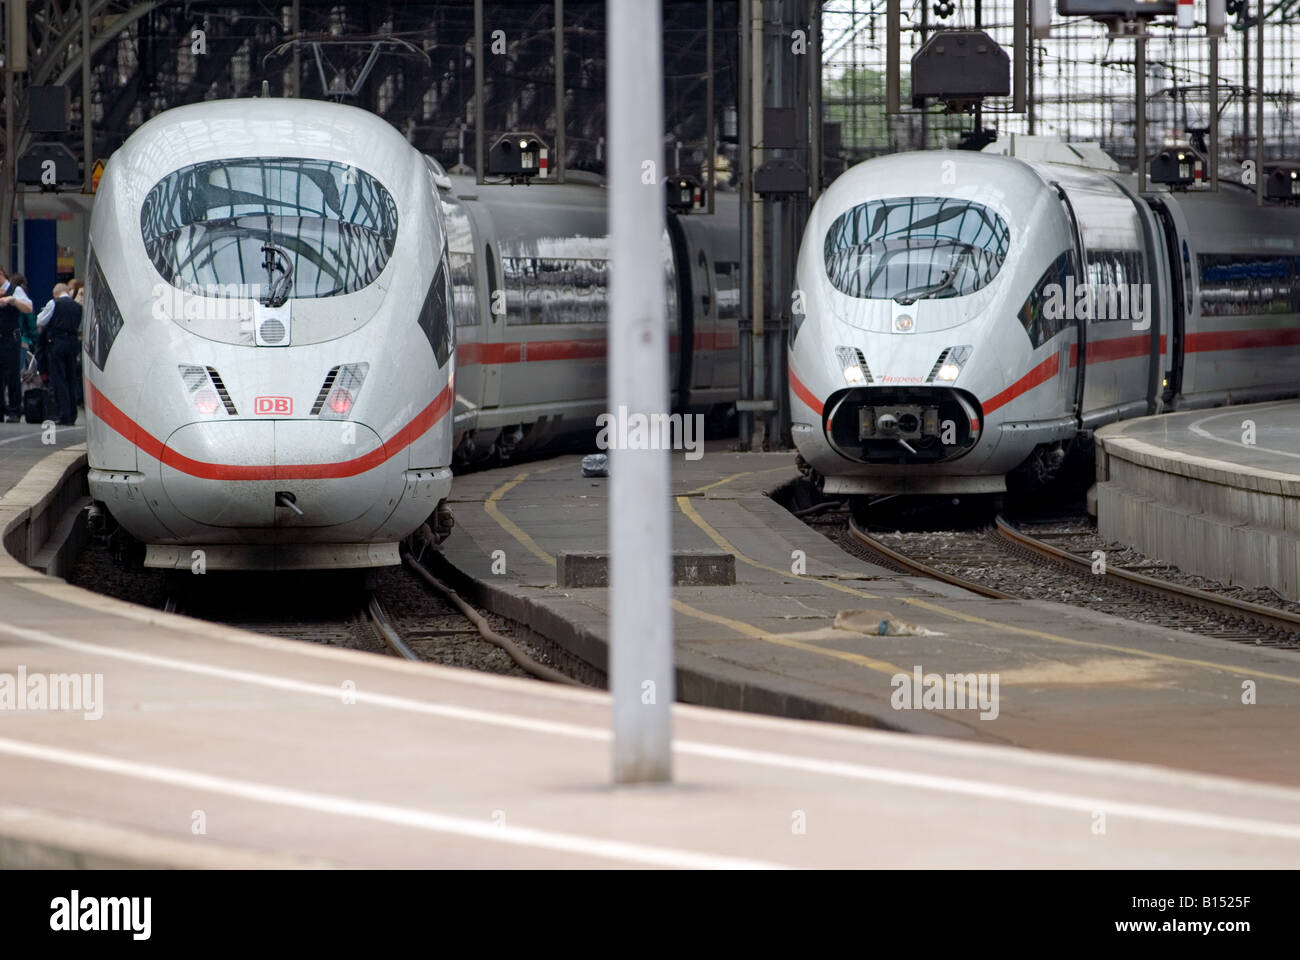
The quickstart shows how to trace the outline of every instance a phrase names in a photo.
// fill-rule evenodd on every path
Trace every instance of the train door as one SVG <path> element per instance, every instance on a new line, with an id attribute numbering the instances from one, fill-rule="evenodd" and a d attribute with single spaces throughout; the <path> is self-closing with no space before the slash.
<path id="1" fill-rule="evenodd" d="M 1076 315 L 1073 333 L 1063 338 L 1059 364 L 1061 388 L 1061 396 L 1065 407 L 1082 427 L 1082 408 L 1086 374 L 1087 332 L 1086 319 Z M 1053 182 L 1071 230 L 1072 242 L 1067 276 L 1081 277 L 1084 254 L 1082 232 L 1069 195 L 1059 183 Z"/>
<path id="2" fill-rule="evenodd" d="M 1075 361 L 1082 386 L 1079 416 L 1082 428 L 1093 429 L 1116 420 L 1150 413 L 1158 399 L 1157 354 L 1162 280 L 1154 224 L 1145 204 L 1109 176 L 1081 170 L 1062 170 L 1058 171 L 1058 188 L 1077 224 L 1082 263 L 1074 279 L 1074 307 L 1079 339 Z"/>
<path id="3" fill-rule="evenodd" d="M 1170 323 L 1163 353 L 1162 401 L 1167 405 L 1182 392 L 1187 318 L 1192 309 L 1192 296 L 1191 255 L 1186 240 L 1181 239 L 1172 209 L 1163 197 L 1151 197 L 1148 201 L 1160 226 L 1170 269 Z"/>
<path id="4" fill-rule="evenodd" d="M 694 321 L 690 329 L 691 343 L 687 345 L 684 331 L 682 348 L 684 353 L 689 349 L 692 356 L 691 373 L 691 386 L 693 391 L 708 390 L 713 384 L 716 330 L 716 297 L 713 279 L 713 263 L 704 249 L 699 248 L 691 272 L 692 279 L 690 308 Z"/>
<path id="5" fill-rule="evenodd" d="M 484 292 L 479 312 L 482 319 L 480 329 L 481 346 L 478 359 L 481 370 L 481 405 L 485 408 L 499 407 L 501 394 L 502 364 L 506 353 L 505 332 L 505 295 L 502 285 L 499 254 L 492 242 L 483 242 L 482 271 L 481 280 Z"/>

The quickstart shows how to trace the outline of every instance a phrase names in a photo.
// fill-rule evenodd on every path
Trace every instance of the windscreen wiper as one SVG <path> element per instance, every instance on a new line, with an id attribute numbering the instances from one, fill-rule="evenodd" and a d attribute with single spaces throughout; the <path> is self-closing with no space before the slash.
<path id="1" fill-rule="evenodd" d="M 925 286 L 910 288 L 891 298 L 902 305 L 910 305 L 920 298 L 934 294 L 950 287 L 952 282 L 956 275 L 954 271 L 945 271 L 939 282 Z"/>
<path id="2" fill-rule="evenodd" d="M 271 285 L 268 294 L 261 302 L 266 306 L 278 308 L 286 302 L 291 292 L 294 270 L 292 260 L 288 253 L 275 243 L 272 215 L 268 215 L 268 240 L 261 248 L 264 258 L 263 265 Z M 279 279 L 274 278 L 276 270 L 282 274 Z"/>

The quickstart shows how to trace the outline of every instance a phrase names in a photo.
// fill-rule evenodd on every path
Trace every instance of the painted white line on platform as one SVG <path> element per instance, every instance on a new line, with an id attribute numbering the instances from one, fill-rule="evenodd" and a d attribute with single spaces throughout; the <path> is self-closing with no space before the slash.
<path id="1" fill-rule="evenodd" d="M 1217 815 L 1193 810 L 1026 788 L 986 781 L 744 749 L 704 742 L 677 740 L 674 750 L 680 754 L 890 785 L 1073 811 L 1097 812 L 1152 822 L 1300 841 L 1300 824 Z M 340 687 L 123 650 L 60 637 L 37 630 L 0 623 L 0 630 L 36 642 L 151 666 L 343 701 Z M 595 742 L 609 740 L 608 729 L 537 719 L 520 715 L 441 704 L 357 690 L 349 693 L 358 703 Z M 1167 786 L 1189 787 L 1189 779 L 1170 771 Z M 901 735 L 894 746 L 907 753 L 908 737 Z M 1124 778 L 1127 771 L 1117 763 L 1111 775 Z"/>
<path id="2" fill-rule="evenodd" d="M 311 682 L 126 650 L 56 636 L 43 631 L 0 623 L 0 630 L 28 640 L 79 652 L 132 662 L 147 666 L 178 671 L 328 699 L 340 704 L 352 702 L 405 711 L 525 730 L 532 732 L 596 740 L 608 739 L 607 730 L 431 702 L 334 685 Z"/>
<path id="3" fill-rule="evenodd" d="M 38 429 L 30 432 L 0 440 L 0 445 L 8 444 L 34 438 L 41 438 L 43 431 Z M 63 430 L 84 430 L 84 426 L 73 425 L 75 426 L 64 426 L 59 429 Z M 56 451 L 61 448 L 55 447 Z"/>
<path id="4" fill-rule="evenodd" d="M 1300 824 L 1294 824 L 1227 816 L 1184 809 L 1041 790 L 955 777 L 764 752 L 713 744 L 679 742 L 678 750 L 698 756 L 800 770 L 811 773 L 984 798 L 1092 814 L 1102 813 L 1109 817 L 1124 817 L 1174 826 L 1182 826 L 1300 841 Z"/>
<path id="5" fill-rule="evenodd" d="M 773 869 L 781 865 L 763 861 L 697 853 L 688 851 L 508 825 L 435 813 L 428 811 L 287 788 L 173 768 L 0 738 L 0 753 L 106 773 L 298 809 L 489 841 L 651 866 L 703 869 Z"/>
<path id="6" fill-rule="evenodd" d="M 1188 426 L 1189 431 L 1202 438 L 1236 447 L 1250 451 L 1266 452 L 1290 458 L 1300 459 L 1300 453 L 1259 446 L 1255 444 L 1248 444 L 1235 440 L 1218 436 L 1205 429 L 1201 425 L 1210 421 L 1229 416 L 1239 417 L 1249 411 L 1233 410 L 1213 414 L 1199 419 Z M 1258 410 L 1269 409 L 1280 406 L 1284 406 L 1291 402 L 1282 402 L 1254 408 Z"/>

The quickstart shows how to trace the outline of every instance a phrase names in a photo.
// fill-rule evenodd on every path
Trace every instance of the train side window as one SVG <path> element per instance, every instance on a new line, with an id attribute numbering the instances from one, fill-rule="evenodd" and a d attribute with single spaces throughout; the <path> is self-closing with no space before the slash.
<path id="1" fill-rule="evenodd" d="M 581 324 L 602 323 L 607 320 L 608 287 L 608 262 L 602 259 L 581 258 L 502 257 L 502 266 L 507 308 L 508 324 L 515 325 L 568 323 Z M 670 298 L 668 305 L 671 316 L 674 301 Z"/>
<path id="2" fill-rule="evenodd" d="M 739 272 L 739 264 L 734 262 L 714 262 L 716 308 L 716 321 L 737 321 L 739 317 L 740 293 L 738 280 Z"/>
<path id="3" fill-rule="evenodd" d="M 1132 249 L 1094 249 L 1088 251 L 1086 257 L 1087 264 L 1086 279 L 1091 285 L 1091 297 L 1086 316 L 1089 323 L 1117 320 L 1130 320 L 1134 318 L 1133 296 L 1142 297 L 1142 310 L 1149 310 L 1149 292 L 1145 288 L 1146 278 L 1144 259 L 1140 252 Z"/>
<path id="4" fill-rule="evenodd" d="M 1017 314 L 1035 349 L 1073 325 L 1073 310 L 1067 307 L 1065 299 L 1073 285 L 1067 283 L 1073 269 L 1073 255 L 1068 251 L 1060 254 L 1045 271 Z"/>
<path id="5" fill-rule="evenodd" d="M 1288 313 L 1300 312 L 1300 256 L 1269 256 L 1254 254 L 1200 254 L 1197 259 L 1200 271 L 1201 315 L 1211 317 Z"/>
<path id="6" fill-rule="evenodd" d="M 471 326 L 477 324 L 477 299 L 474 278 L 473 254 L 468 253 L 450 253 L 448 257 L 451 269 L 452 309 L 455 326 Z"/>

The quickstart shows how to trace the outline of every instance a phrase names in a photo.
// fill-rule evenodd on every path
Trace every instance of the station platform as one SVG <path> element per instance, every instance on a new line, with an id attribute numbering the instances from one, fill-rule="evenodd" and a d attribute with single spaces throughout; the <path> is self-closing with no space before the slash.
<path id="1" fill-rule="evenodd" d="M 1182 412 L 1115 423 L 1098 431 L 1097 527 L 1102 537 L 1125 544 L 1153 558 L 1176 564 L 1184 571 L 1247 587 L 1268 587 L 1290 600 L 1300 600 L 1300 400 Z"/>
<path id="2" fill-rule="evenodd" d="M 976 743 L 676 705 L 673 785 L 610 787 L 609 700 L 605 694 L 277 639 L 123 603 L 41 575 L 8 558 L 0 568 L 0 683 L 82 675 L 91 694 L 74 710 L 0 702 L 0 867 L 670 867 L 1293 866 L 1300 858 L 1300 791 L 1291 787 Z M 716 456 L 717 464 L 681 484 L 715 476 L 710 490 L 688 499 L 755 553 L 765 534 L 722 523 L 723 490 L 748 478 L 754 489 L 788 472 L 789 459 Z M 1197 690 L 1177 672 L 1156 680 L 1214 707 L 1213 678 L 1235 683 L 1238 673 L 1276 672 L 1275 703 L 1267 709 L 1278 767 L 1292 766 L 1285 752 L 1287 666 L 1246 650 L 1237 667 L 1206 664 Z M 79 451 L 50 453 L 0 498 L 0 518 L 29 514 Z M 864 586 L 953 610 L 962 598 L 923 595 L 917 586 L 831 575 L 832 552 L 809 540 L 816 579 L 857 590 Z M 815 582 L 796 579 L 776 652 L 821 645 L 802 636 Z M 490 502 L 510 522 L 528 524 L 544 491 L 524 478 Z M 560 489 L 575 457 L 513 471 L 540 475 Z M 845 648 L 834 661 L 850 691 L 867 654 Z M 468 544 L 472 502 L 461 502 L 459 536 Z M 577 503 L 599 488 L 570 482 Z M 1014 691 L 1003 703 L 1003 718 L 1020 708 Z M 702 611 L 707 601 L 684 595 L 682 604 Z M 1166 658 L 1189 652 L 1166 639 Z M 554 538 L 532 524 L 537 545 Z"/>
<path id="3" fill-rule="evenodd" d="M 1110 759 L 1128 760 L 1300 786 L 1300 746 L 1276 734 L 1300 721 L 1300 654 L 1209 639 L 1049 602 L 986 599 L 944 584 L 894 573 L 851 557 L 771 500 L 766 493 L 797 477 L 793 454 L 738 454 L 711 447 L 699 461 L 673 457 L 674 550 L 687 552 L 722 551 L 737 558 L 734 586 L 676 587 L 674 603 L 679 699 L 698 704 Z M 606 665 L 607 589 L 557 587 L 556 558 L 562 552 L 605 551 L 608 480 L 581 478 L 580 457 L 568 457 L 457 477 L 452 496 L 456 528 L 441 548 L 447 561 L 470 580 L 465 589 L 492 610 L 523 624 L 602 671 Z M 944 695 L 944 709 L 905 709 L 918 670 L 923 677 L 973 674 L 999 683 L 996 717 Z M 885 618 L 916 629 L 912 635 L 875 635 L 874 628 Z M 1246 685 L 1255 691 L 1254 703 L 1242 703 Z M 792 572 L 799 556 L 807 566 Z"/>

